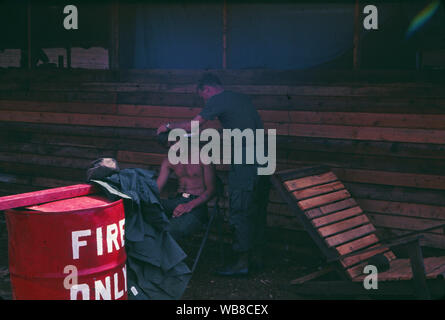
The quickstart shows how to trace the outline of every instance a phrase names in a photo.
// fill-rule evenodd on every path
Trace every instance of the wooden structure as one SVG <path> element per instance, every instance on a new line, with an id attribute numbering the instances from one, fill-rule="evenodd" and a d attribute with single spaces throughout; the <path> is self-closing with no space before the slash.
<path id="1" fill-rule="evenodd" d="M 397 280 L 414 280 L 406 285 L 407 291 L 388 287 L 381 290 L 375 290 L 377 295 L 402 295 L 407 292 L 421 298 L 426 299 L 431 297 L 430 290 L 426 282 L 427 279 L 437 280 L 443 287 L 438 291 L 433 288 L 434 296 L 445 297 L 445 256 L 423 258 L 418 236 L 420 232 L 390 240 L 382 241 L 376 233 L 375 227 L 335 174 L 326 167 L 309 167 L 302 169 L 285 171 L 276 174 L 272 179 L 275 186 L 294 212 L 296 217 L 319 247 L 330 264 L 323 270 L 293 281 L 294 284 L 299 284 L 298 292 L 306 293 L 312 289 L 314 294 L 331 294 L 335 296 L 351 294 L 351 290 L 355 289 L 352 294 L 368 294 L 369 290 L 365 290 L 362 284 L 366 276 L 364 269 L 367 265 L 374 264 L 371 259 L 379 255 L 380 259 L 387 263 L 387 270 L 378 273 L 378 282 L 389 282 Z M 343 279 L 358 283 L 355 287 L 345 290 L 344 285 L 340 285 L 338 290 L 330 288 L 326 290 L 326 282 L 306 282 L 326 273 L 325 270 L 330 271 L 337 270 Z M 405 245 L 409 259 L 403 259 L 397 258 L 392 249 Z M 444 228 L 445 224 L 440 224 L 436 228 Z"/>
<path id="2" fill-rule="evenodd" d="M 344 184 L 378 231 L 399 234 L 430 227 L 445 220 L 445 103 L 445 94 L 443 90 L 443 72 L 387 71 L 337 71 L 214 70 L 227 88 L 249 94 L 268 128 L 277 128 L 277 170 L 320 164 L 328 165 Z M 7 195 L 85 182 L 86 169 L 92 161 L 100 157 L 115 157 L 122 167 L 157 168 L 166 152 L 154 139 L 156 127 L 166 122 L 191 118 L 201 110 L 203 103 L 195 93 L 195 83 L 204 71 L 176 70 L 25 70 L 9 69 L 0 71 L 0 195 Z M 302 228 L 279 195 L 273 190 L 270 195 L 268 219 L 272 239 L 284 237 L 288 243 L 298 244 L 306 234 L 301 232 Z M 445 237 L 442 229 L 426 232 L 421 244 L 445 249 Z M 225 179 L 225 168 L 219 165 L 221 179 Z"/>

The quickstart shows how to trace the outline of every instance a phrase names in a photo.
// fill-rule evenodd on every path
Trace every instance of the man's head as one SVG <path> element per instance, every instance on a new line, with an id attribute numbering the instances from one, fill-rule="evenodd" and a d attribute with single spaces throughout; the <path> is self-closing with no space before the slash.
<path id="1" fill-rule="evenodd" d="M 224 90 L 221 82 L 217 76 L 213 74 L 209 73 L 205 73 L 200 79 L 198 82 L 197 87 L 197 94 L 206 101 L 212 97 L 213 96 L 220 93 Z"/>
<path id="2" fill-rule="evenodd" d="M 163 132 L 157 135 L 157 142 L 162 146 L 166 148 L 169 148 L 173 142 L 169 141 L 168 140 L 169 130 L 165 131 L 167 132 Z"/>

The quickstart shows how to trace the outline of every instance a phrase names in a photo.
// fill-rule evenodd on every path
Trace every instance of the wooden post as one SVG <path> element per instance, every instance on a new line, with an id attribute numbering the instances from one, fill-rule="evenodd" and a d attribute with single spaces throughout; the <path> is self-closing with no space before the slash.
<path id="1" fill-rule="evenodd" d="M 32 64 L 32 59 L 31 40 L 31 1 L 28 1 L 27 4 L 27 68 L 30 69 L 33 67 Z"/>
<path id="2" fill-rule="evenodd" d="M 109 68 L 115 70 L 119 68 L 119 4 L 118 0 L 114 0 L 111 5 L 110 37 L 109 54 Z"/>
<path id="3" fill-rule="evenodd" d="M 227 69 L 227 0 L 224 0 L 223 3 L 223 43 L 222 62 L 222 67 L 223 69 Z"/>
<path id="4" fill-rule="evenodd" d="M 360 63 L 359 49 L 360 35 L 360 7 L 359 0 L 355 0 L 354 19 L 354 28 L 353 49 L 353 67 L 355 70 L 360 68 Z"/>

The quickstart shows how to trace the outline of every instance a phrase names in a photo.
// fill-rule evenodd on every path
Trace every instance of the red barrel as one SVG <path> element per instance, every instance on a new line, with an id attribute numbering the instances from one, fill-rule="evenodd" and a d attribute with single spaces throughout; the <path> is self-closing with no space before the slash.
<path id="1" fill-rule="evenodd" d="M 19 209 L 5 210 L 9 242 L 9 268 L 14 299 L 76 300 L 127 299 L 126 266 L 126 255 L 124 245 L 124 230 L 125 218 L 122 200 L 112 202 L 98 195 L 88 195 L 61 200 Z"/>

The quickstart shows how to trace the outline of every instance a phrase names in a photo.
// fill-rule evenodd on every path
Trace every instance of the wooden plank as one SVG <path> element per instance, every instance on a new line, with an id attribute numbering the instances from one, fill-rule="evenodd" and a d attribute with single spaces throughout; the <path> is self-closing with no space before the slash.
<path id="1" fill-rule="evenodd" d="M 428 233 L 424 233 L 422 238 L 420 240 L 421 245 L 424 246 L 434 248 L 445 249 L 445 238 L 443 234 Z M 397 236 L 406 234 L 412 231 L 402 231 L 394 229 L 387 229 L 380 227 L 379 228 L 380 230 L 388 232 L 391 235 Z"/>
<path id="2" fill-rule="evenodd" d="M 298 200 L 301 200 L 312 197 L 314 196 L 323 194 L 342 189 L 344 189 L 344 185 L 339 181 L 334 182 L 304 189 L 302 189 L 292 192 L 293 196 Z"/>
<path id="3" fill-rule="evenodd" d="M 354 183 L 344 182 L 345 187 L 357 198 L 366 198 L 376 200 L 393 201 L 400 202 L 415 203 L 439 206 L 445 206 L 445 193 L 443 190 L 423 189 L 394 186 L 374 185 Z"/>
<path id="4" fill-rule="evenodd" d="M 138 117 L 120 116 L 108 115 L 92 116 L 88 114 L 71 114 L 47 112 L 43 113 L 39 112 L 29 112 L 7 111 L 0 111 L 0 121 L 7 121 L 28 122 L 39 123 L 64 124 L 74 125 L 107 126 L 149 128 L 156 128 L 165 122 L 165 118 L 146 118 Z"/>
<path id="5" fill-rule="evenodd" d="M 139 105 L 117 104 L 118 114 L 123 115 L 139 116 L 148 117 L 162 117 L 169 118 L 173 115 L 177 118 L 191 119 L 201 112 L 202 108 L 198 108 L 179 106 L 168 106 L 146 105 Z"/>
<path id="6" fill-rule="evenodd" d="M 225 70 L 217 69 L 207 71 L 213 72 L 220 77 L 222 82 L 226 84 L 249 85 L 270 85 L 271 83 L 279 85 L 317 85 L 330 86 L 334 84 L 343 86 L 347 85 L 355 87 L 383 86 L 399 88 L 403 86 L 420 88 L 425 92 L 427 88 L 436 86 L 439 92 L 439 85 L 444 83 L 444 72 L 439 70 L 383 70 L 360 70 L 354 72 L 350 70 L 331 70 L 327 69 L 311 70 L 281 70 L 259 69 L 239 70 L 229 69 Z M 1 70 L 0 76 L 1 80 L 10 79 L 27 79 L 38 80 L 47 79 L 52 77 L 56 80 L 65 79 L 72 81 L 129 81 L 146 83 L 185 84 L 196 83 L 204 71 L 200 70 L 193 70 L 173 69 L 119 70 L 115 73 L 108 70 L 84 70 L 80 69 L 69 72 L 63 70 L 59 73 L 54 70 L 6 70 Z"/>
<path id="7" fill-rule="evenodd" d="M 409 259 L 396 259 L 390 262 L 390 269 L 387 271 L 378 274 L 378 281 L 399 280 L 410 280 L 412 277 L 410 264 Z M 367 263 L 366 263 L 347 269 L 347 273 L 349 274 L 353 281 L 362 281 L 366 275 L 363 274 L 363 269 Z"/>
<path id="8" fill-rule="evenodd" d="M 24 163 L 33 165 L 51 166 L 58 167 L 75 168 L 79 168 L 85 170 L 88 168 L 91 162 L 91 159 L 76 158 L 68 157 L 52 156 L 32 154 L 19 153 L 5 152 L 0 152 L 0 161 L 4 162 L 19 163 Z"/>
<path id="9" fill-rule="evenodd" d="M 32 177 L 35 176 L 41 176 L 54 178 L 58 178 L 63 177 L 67 179 L 74 180 L 85 176 L 85 168 L 59 167 L 55 167 L 46 165 L 42 165 L 36 164 L 30 165 L 26 163 L 12 162 L 8 162 L 0 161 L 0 169 L 3 171 L 21 175 L 24 175 Z"/>
<path id="10" fill-rule="evenodd" d="M 166 122 L 165 118 L 144 117 L 130 116 L 102 115 L 93 117 L 88 114 L 83 114 L 75 113 L 69 114 L 63 113 L 43 112 L 28 112 L 8 111 L 0 110 L 0 121 L 30 122 L 35 123 L 63 124 L 76 125 L 102 126 L 117 127 L 122 127 L 151 128 L 155 129 Z M 282 135 L 288 135 L 288 125 L 286 124 L 264 122 L 265 129 L 276 129 L 276 133 Z M 220 128 L 220 124 L 214 121 L 209 124 L 217 129 Z M 183 121 L 182 118 L 169 117 L 169 121 Z"/>
<path id="11" fill-rule="evenodd" d="M 135 163 L 160 165 L 165 157 L 166 159 L 166 154 L 156 154 L 146 153 L 136 152 L 122 151 L 118 151 L 117 158 L 117 162 L 122 161 Z"/>
<path id="12" fill-rule="evenodd" d="M 363 199 L 356 199 L 360 206 L 365 210 L 371 212 L 378 213 L 382 213 L 412 217 L 431 219 L 445 220 L 445 206 L 436 206 L 419 204 L 413 203 L 409 203 L 390 201 L 377 200 Z"/>
<path id="13" fill-rule="evenodd" d="M 306 124 L 289 124 L 289 134 L 295 136 L 314 137 L 331 138 L 360 140 L 383 141 L 406 142 L 442 144 L 445 140 L 445 130 L 410 129 L 400 128 L 387 128 L 348 126 L 328 125 Z"/>
<path id="14" fill-rule="evenodd" d="M 443 257 L 430 257 L 425 259 L 424 262 L 426 274 L 426 277 L 430 279 L 434 279 L 439 278 L 443 279 L 445 276 L 445 257 L 441 256 Z"/>
<path id="15" fill-rule="evenodd" d="M 409 259 L 397 259 L 390 262 L 390 270 L 378 274 L 378 281 L 384 281 L 407 280 L 412 279 L 412 272 Z M 426 277 L 429 279 L 435 279 L 445 271 L 445 257 L 425 257 L 424 262 Z M 358 276 L 354 277 L 353 281 L 362 281 L 366 275 L 360 275 L 357 271 L 356 273 Z"/>
<path id="16" fill-rule="evenodd" d="M 299 151 L 287 149 L 287 155 L 286 160 L 288 164 L 294 167 L 304 164 L 311 163 L 314 165 L 322 163 L 330 167 L 333 172 L 337 169 L 358 169 L 385 172 L 385 171 L 406 173 L 423 174 L 429 174 L 443 176 L 443 167 L 445 167 L 445 161 L 441 159 L 430 159 L 404 158 L 389 156 L 379 156 L 355 154 L 345 154 L 329 152 L 313 151 Z M 384 179 L 380 179 L 378 183 L 385 184 Z M 342 180 L 343 184 L 348 181 Z"/>
<path id="17" fill-rule="evenodd" d="M 375 234 L 370 234 L 372 235 L 367 236 L 342 245 L 337 247 L 336 248 L 336 249 L 340 255 L 344 255 L 353 252 L 371 245 L 375 243 L 379 242 L 379 240 Z"/>
<path id="18" fill-rule="evenodd" d="M 363 214 L 356 217 L 351 218 L 343 221 L 323 227 L 322 227 L 317 230 L 322 237 L 326 237 L 360 225 L 364 224 L 369 223 L 369 219 L 364 215 Z"/>
<path id="19" fill-rule="evenodd" d="M 311 222 L 316 228 L 321 227 L 327 224 L 328 224 L 340 221 L 353 216 L 363 213 L 362 209 L 360 207 L 356 206 L 351 208 L 334 213 L 335 214 L 326 215 L 320 218 L 316 218 L 311 221 Z"/>
<path id="20" fill-rule="evenodd" d="M 352 198 L 349 198 L 344 200 L 327 205 L 317 208 L 306 211 L 305 212 L 306 216 L 310 219 L 318 217 L 335 212 L 341 210 L 349 208 L 357 205 L 356 201 Z"/>
<path id="21" fill-rule="evenodd" d="M 401 186 L 445 190 L 445 176 L 424 174 L 410 173 L 394 172 L 370 170 L 352 169 L 332 168 L 333 172 L 337 175 L 340 180 L 344 181 L 375 184 L 386 184 L 396 186 Z"/>
<path id="22" fill-rule="evenodd" d="M 277 137 L 277 147 L 286 148 L 290 150 L 301 151 L 311 151 L 347 154 L 369 155 L 388 156 L 396 158 L 408 158 L 445 159 L 445 149 L 440 145 L 428 145 L 416 143 L 389 142 L 379 141 L 366 141 L 324 138 L 308 137 L 286 136 L 288 137 Z"/>
<path id="23" fill-rule="evenodd" d="M 330 193 L 305 200 L 300 201 L 298 202 L 298 206 L 303 210 L 305 210 L 320 206 L 336 201 L 343 200 L 343 199 L 351 197 L 351 196 L 347 190 L 345 189 L 346 190 L 342 190 Z"/>
<path id="24" fill-rule="evenodd" d="M 284 183 L 285 186 L 288 191 L 293 191 L 299 189 L 307 188 L 308 187 L 317 185 L 330 182 L 337 180 L 337 178 L 334 173 L 330 172 L 329 172 L 318 175 L 312 176 L 286 181 Z"/>
<path id="25" fill-rule="evenodd" d="M 310 111 L 289 111 L 289 117 L 288 121 L 295 124 L 317 124 L 336 125 L 368 127 L 410 128 L 415 129 L 445 129 L 445 115 L 414 114 L 396 113 L 380 113 L 358 112 L 326 112 L 320 111 L 316 112 Z"/>
<path id="26" fill-rule="evenodd" d="M 48 101 L 4 100 L 0 100 L 0 110 L 21 111 L 47 112 L 70 113 L 106 114 L 115 114 L 117 111 L 117 104 L 88 102 L 58 102 Z"/>
<path id="27" fill-rule="evenodd" d="M 325 238 L 326 243 L 330 246 L 332 247 L 340 245 L 344 243 L 355 239 L 374 232 L 376 231 L 375 227 L 371 224 L 365 224 L 365 225 L 352 229 L 336 235 Z"/>
<path id="28" fill-rule="evenodd" d="M 382 247 L 377 245 L 375 250 L 364 253 L 351 256 L 340 260 L 342 266 L 346 268 L 364 261 L 366 261 L 370 258 L 378 254 L 388 251 L 388 248 Z"/>
<path id="29" fill-rule="evenodd" d="M 420 230 L 432 227 L 443 223 L 443 221 L 431 220 L 419 218 L 406 217 L 400 216 L 394 216 L 385 214 L 381 214 L 367 213 L 370 219 L 376 227 L 381 227 L 394 229 L 401 230 L 410 230 L 408 231 Z M 444 227 L 439 228 L 428 231 L 432 233 L 444 234 Z"/>
<path id="30" fill-rule="evenodd" d="M 38 191 L 15 195 L 8 196 L 0 198 L 0 210 L 6 210 L 8 209 L 32 205 L 75 197 L 82 196 L 95 193 L 97 192 L 96 188 L 92 185 L 86 184 L 80 184 L 71 186 L 56 188 L 45 190 Z"/>

